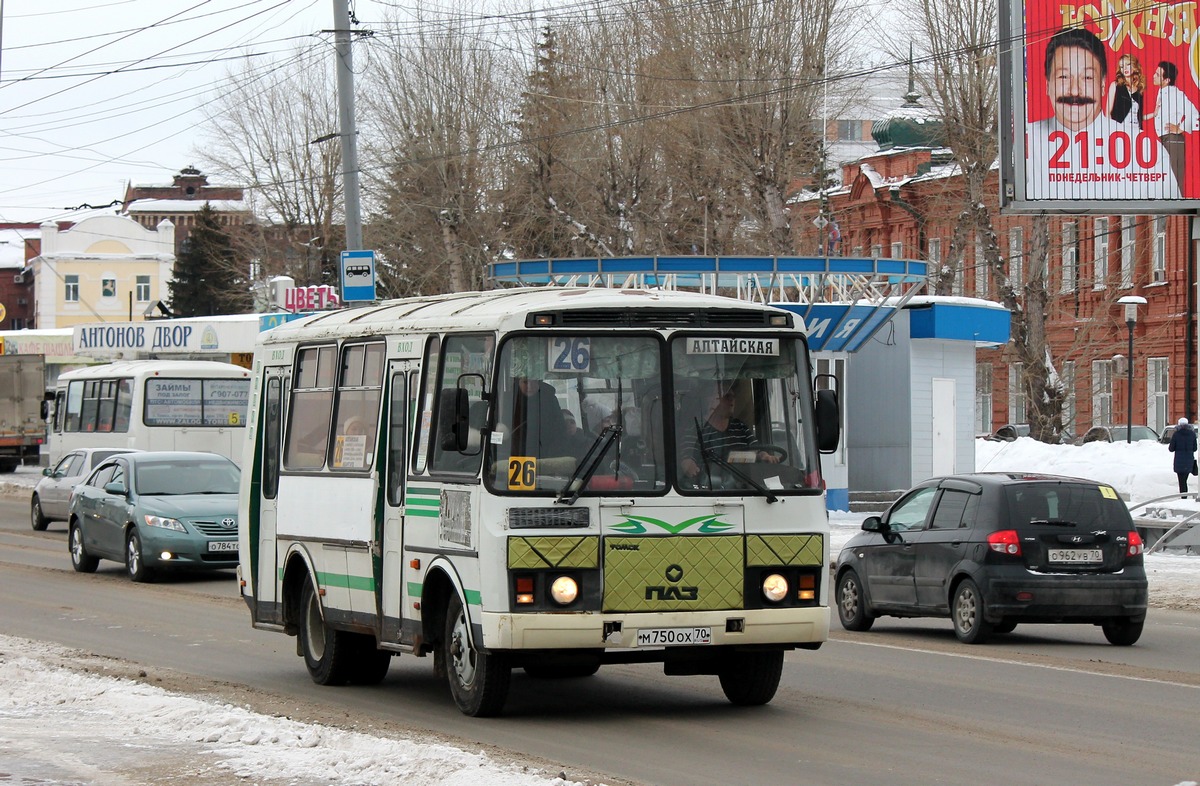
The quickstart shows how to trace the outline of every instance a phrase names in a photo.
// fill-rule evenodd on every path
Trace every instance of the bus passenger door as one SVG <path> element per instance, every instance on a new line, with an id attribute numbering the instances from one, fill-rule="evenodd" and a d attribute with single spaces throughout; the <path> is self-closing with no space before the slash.
<path id="1" fill-rule="evenodd" d="M 251 485 L 252 490 L 258 490 L 251 498 L 251 537 L 257 547 L 252 555 L 252 573 L 255 582 L 254 595 L 258 604 L 257 619 L 269 620 L 278 618 L 281 608 L 278 590 L 277 500 L 279 491 L 282 444 L 283 405 L 286 400 L 290 378 L 287 369 L 267 369 L 262 394 L 262 405 L 257 429 L 255 451 L 251 455 L 258 459 L 258 482 Z"/>
<path id="2" fill-rule="evenodd" d="M 405 479 L 407 472 L 407 446 L 409 442 L 409 400 L 407 362 L 401 363 L 393 362 L 389 370 L 387 401 L 382 420 L 386 427 L 386 448 L 380 465 L 384 496 L 383 532 L 378 534 L 382 557 L 381 574 L 376 583 L 377 601 L 382 620 L 380 642 L 400 643 L 406 591 L 404 587 L 403 542 Z"/>

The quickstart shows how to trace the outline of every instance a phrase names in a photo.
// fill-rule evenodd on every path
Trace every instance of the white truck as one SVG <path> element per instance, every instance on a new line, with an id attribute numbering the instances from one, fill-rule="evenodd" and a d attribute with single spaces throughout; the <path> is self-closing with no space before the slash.
<path id="1" fill-rule="evenodd" d="M 41 446 L 45 443 L 47 435 L 46 423 L 45 364 L 43 355 L 0 355 L 0 473 L 11 473 L 21 464 L 38 464 Z"/>

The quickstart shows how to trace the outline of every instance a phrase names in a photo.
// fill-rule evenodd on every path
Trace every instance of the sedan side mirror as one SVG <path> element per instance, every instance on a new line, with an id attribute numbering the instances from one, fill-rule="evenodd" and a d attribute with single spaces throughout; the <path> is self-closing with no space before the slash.
<path id="1" fill-rule="evenodd" d="M 882 523 L 880 516 L 869 516 L 863 520 L 861 527 L 862 531 L 875 532 L 883 532 L 886 528 Z"/>
<path id="2" fill-rule="evenodd" d="M 107 493 L 122 496 L 128 496 L 128 491 L 124 483 L 115 481 L 107 483 L 104 487 L 104 491 Z"/>

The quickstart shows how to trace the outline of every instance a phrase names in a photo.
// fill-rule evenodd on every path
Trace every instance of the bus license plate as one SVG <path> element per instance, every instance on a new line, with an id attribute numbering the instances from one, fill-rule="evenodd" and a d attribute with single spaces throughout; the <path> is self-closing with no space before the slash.
<path id="1" fill-rule="evenodd" d="M 691 628 L 672 628 L 638 629 L 636 642 L 638 647 L 651 646 L 685 646 L 708 645 L 712 644 L 711 627 L 693 627 Z"/>
<path id="2" fill-rule="evenodd" d="M 1066 564 L 1094 564 L 1103 562 L 1101 549 L 1050 549 L 1047 557 L 1051 563 Z"/>
<path id="3" fill-rule="evenodd" d="M 208 548 L 209 552 L 237 552 L 238 548 L 238 541 L 214 541 L 209 543 Z"/>

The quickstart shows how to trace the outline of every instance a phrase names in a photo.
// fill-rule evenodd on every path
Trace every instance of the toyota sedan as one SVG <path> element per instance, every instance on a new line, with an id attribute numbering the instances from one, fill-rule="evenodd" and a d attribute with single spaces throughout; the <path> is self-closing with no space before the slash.
<path id="1" fill-rule="evenodd" d="M 148 452 L 117 455 L 102 462 L 73 492 L 69 508 L 68 546 L 75 571 L 94 573 L 101 558 L 123 563 L 132 581 L 151 581 L 160 570 L 201 570 L 235 568 L 238 562 L 237 519 L 239 469 L 231 460 L 217 454 L 196 452 Z"/>
<path id="2" fill-rule="evenodd" d="M 964 643 L 982 643 L 993 634 L 1009 633 L 1020 623 L 1078 623 L 1099 625 L 1110 644 L 1126 646 L 1134 644 L 1142 633 L 1147 607 L 1148 586 L 1143 564 L 1144 543 L 1134 526 L 1126 505 L 1110 485 L 1082 479 L 1036 474 L 978 473 L 931 479 L 910 490 L 881 515 L 865 518 L 861 532 L 848 541 L 836 561 L 836 602 L 841 623 L 847 630 L 866 631 L 879 616 L 951 618 L 956 636 Z"/>

